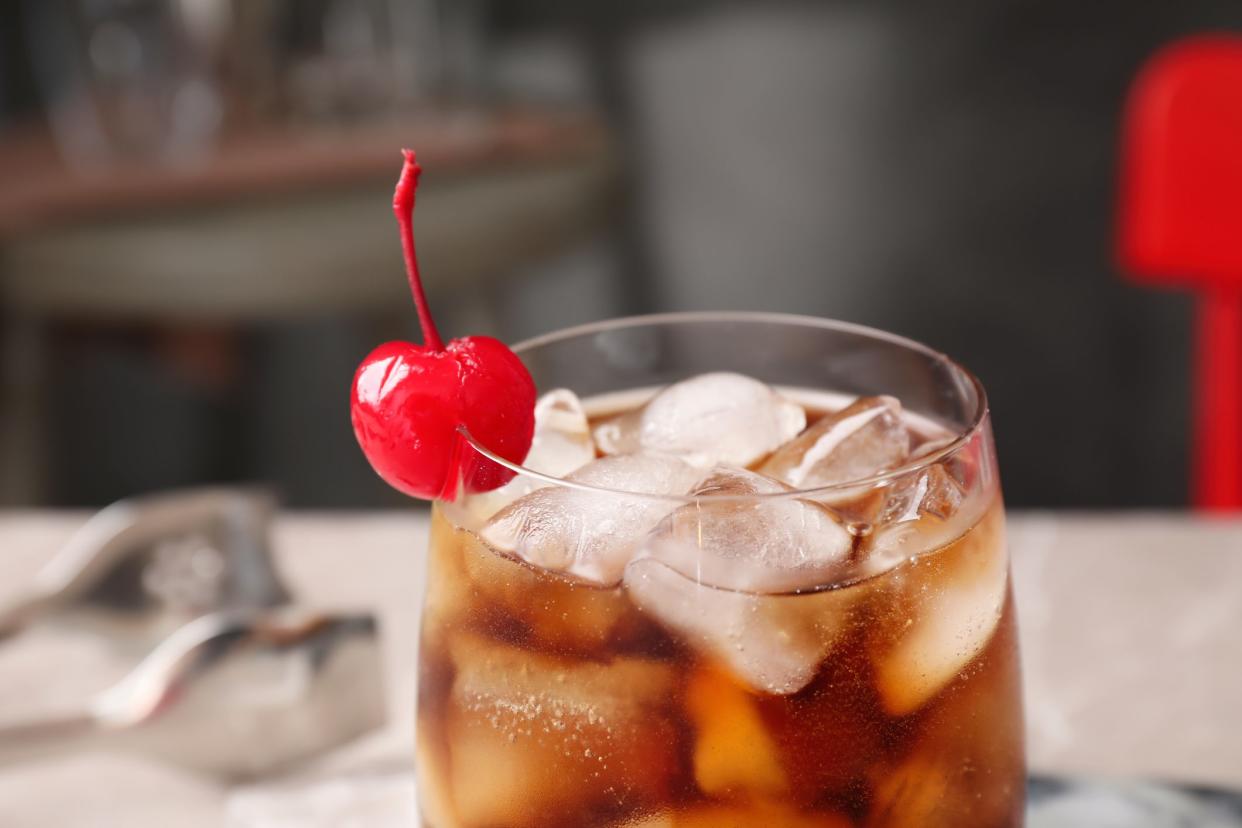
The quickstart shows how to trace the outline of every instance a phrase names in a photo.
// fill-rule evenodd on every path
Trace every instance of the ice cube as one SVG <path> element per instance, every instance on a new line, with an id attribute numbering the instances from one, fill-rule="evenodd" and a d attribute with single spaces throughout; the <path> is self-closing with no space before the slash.
<path id="1" fill-rule="evenodd" d="M 567 572 L 592 582 L 605 585 L 618 583 L 635 547 L 648 531 L 678 505 L 675 500 L 659 499 L 659 495 L 682 495 L 690 490 L 703 473 L 673 456 L 634 454 L 601 458 L 570 474 L 566 480 L 611 490 L 606 492 L 552 485 L 527 494 L 495 515 L 482 529 L 482 538 L 495 549 L 510 553 L 543 568 Z M 655 496 L 625 495 L 617 492 L 634 492 Z"/>
<path id="2" fill-rule="evenodd" d="M 470 635 L 460 635 L 451 648 L 456 671 L 445 725 L 450 751 L 450 776 L 454 810 L 465 828 L 506 825 L 518 828 L 543 828 L 554 815 L 558 824 L 577 825 L 604 823 L 609 815 L 618 823 L 629 814 L 645 812 L 666 798 L 673 787 L 687 784 L 681 770 L 678 728 L 675 718 L 676 670 L 669 663 L 622 658 L 605 663 L 575 661 L 537 654 Z"/>
<path id="3" fill-rule="evenodd" d="M 708 586 L 751 592 L 780 593 L 806 590 L 837 583 L 853 546 L 853 538 L 831 511 L 816 503 L 790 496 L 778 497 L 792 491 L 781 482 L 745 469 L 717 466 L 690 493 L 699 500 L 676 509 L 656 527 L 643 552 Z"/>
<path id="4" fill-rule="evenodd" d="M 614 588 L 603 588 L 554 573 L 545 572 L 494 550 L 466 532 L 461 551 L 467 589 L 471 587 L 485 624 L 505 628 L 516 627 L 524 637 L 543 649 L 565 653 L 600 654 L 606 645 L 624 646 L 645 630 L 644 620 L 622 591 Z"/>
<path id="5" fill-rule="evenodd" d="M 1008 560 L 1004 543 L 1002 508 L 997 502 L 975 528 L 953 544 L 938 551 L 913 557 L 883 577 L 891 589 L 879 617 L 871 627 L 877 685 L 885 710 L 892 715 L 905 715 L 920 709 L 956 677 L 985 648 L 1000 620 L 1008 588 Z"/>
<path id="6" fill-rule="evenodd" d="M 976 764 L 968 757 L 947 765 L 944 756 L 939 757 L 920 751 L 885 775 L 875 789 L 872 810 L 864 825 L 868 828 L 991 828 L 995 826 L 1021 825 L 1022 798 L 1016 791 L 1024 782 L 1021 777 L 1011 778 L 1002 769 Z M 963 784 L 959 776 L 966 776 L 972 784 Z"/>
<path id="7" fill-rule="evenodd" d="M 813 488 L 860 480 L 905 462 L 910 452 L 910 436 L 905 426 L 899 401 L 889 396 L 862 397 L 845 409 L 823 418 L 794 439 L 783 445 L 760 467 L 761 471 L 796 488 Z"/>
<path id="8" fill-rule="evenodd" d="M 652 451 L 676 455 L 694 465 L 706 468 L 720 463 L 738 466 L 752 465 L 796 435 L 805 427 L 805 412 L 799 405 L 783 397 L 765 384 L 740 374 L 720 372 L 700 375 L 666 387 L 641 408 L 601 423 L 595 430 L 595 442 L 605 454 L 623 454 L 641 451 Z"/>
<path id="9" fill-rule="evenodd" d="M 655 559 L 649 558 L 636 561 L 627 569 L 625 583 L 636 604 L 704 654 L 725 666 L 738 680 L 757 691 L 775 694 L 794 694 L 807 685 L 850 621 L 848 602 L 837 602 L 835 591 L 783 596 L 763 596 L 725 590 L 700 584 Z"/>
<path id="10" fill-rule="evenodd" d="M 866 823 L 869 828 L 905 828 L 912 825 L 949 828 L 958 828 L 961 814 L 956 813 L 949 796 L 950 790 L 945 770 L 930 758 L 917 755 L 884 773 L 875 791 L 874 802 Z"/>
<path id="11" fill-rule="evenodd" d="M 764 724 L 753 695 L 739 685 L 726 673 L 707 667 L 695 670 L 688 679 L 685 692 L 685 704 L 695 730 L 695 742 L 693 760 L 695 778 L 700 790 L 709 795 L 727 798 L 740 796 L 778 797 L 787 793 L 788 781 L 781 765 L 780 754 Z"/>
<path id="12" fill-rule="evenodd" d="M 915 554 L 932 551 L 952 541 L 968 527 L 962 520 L 954 520 L 965 501 L 966 491 L 943 464 L 935 464 L 924 470 L 906 476 L 896 481 L 888 488 L 885 502 L 875 519 L 866 565 L 873 573 L 886 570 Z"/>
<path id="13" fill-rule="evenodd" d="M 840 580 L 853 544 L 852 537 L 823 506 L 794 498 L 756 498 L 752 495 L 782 493 L 787 488 L 778 482 L 741 469 L 717 468 L 693 493 L 705 498 L 677 509 L 655 529 L 641 553 L 626 569 L 625 586 L 639 607 L 729 669 L 742 683 L 765 693 L 790 694 L 806 686 L 851 619 L 851 600 L 840 590 L 812 591 Z M 711 499 L 726 494 L 740 499 Z"/>
<path id="14" fill-rule="evenodd" d="M 587 416 L 579 399 L 571 390 L 557 389 L 540 396 L 535 408 L 535 428 L 531 448 L 523 465 L 531 469 L 555 477 L 563 477 L 586 464 L 595 458 L 595 448 Z"/>
<path id="15" fill-rule="evenodd" d="M 886 504 L 879 517 L 879 523 L 886 525 L 903 525 L 930 517 L 944 522 L 954 516 L 962 504 L 965 493 L 962 486 L 949 472 L 943 464 L 935 464 L 917 474 L 906 477 L 893 486 Z"/>
<path id="16" fill-rule="evenodd" d="M 540 396 L 535 407 L 535 425 L 531 447 L 523 463 L 526 468 L 554 477 L 564 477 L 595 459 L 595 445 L 591 434 L 587 416 L 579 399 L 571 390 L 555 389 Z M 505 485 L 495 490 L 470 496 L 469 512 L 485 519 L 524 495 L 548 485 L 530 476 L 518 475 Z"/>

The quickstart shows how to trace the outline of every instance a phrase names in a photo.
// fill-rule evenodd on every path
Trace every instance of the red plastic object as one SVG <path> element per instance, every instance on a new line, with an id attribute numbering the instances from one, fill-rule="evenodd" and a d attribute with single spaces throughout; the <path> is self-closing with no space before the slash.
<path id="1" fill-rule="evenodd" d="M 1188 287 L 1199 294 L 1196 327 L 1194 412 L 1193 501 L 1198 508 L 1209 510 L 1242 509 L 1242 37 L 1220 35 L 1189 38 L 1162 49 L 1141 70 L 1131 90 L 1123 123 L 1119 255 L 1124 270 L 1135 282 Z"/>

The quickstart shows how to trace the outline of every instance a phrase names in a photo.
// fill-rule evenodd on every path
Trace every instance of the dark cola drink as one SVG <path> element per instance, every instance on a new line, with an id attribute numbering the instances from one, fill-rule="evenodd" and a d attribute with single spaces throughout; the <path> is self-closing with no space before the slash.
<path id="1" fill-rule="evenodd" d="M 541 398 L 537 440 L 526 465 L 549 476 L 520 475 L 499 491 L 461 497 L 435 507 L 421 641 L 417 765 L 422 819 L 428 828 L 722 828 L 752 826 L 803 828 L 999 828 L 1022 825 L 1024 770 L 1019 664 L 1001 503 L 988 424 L 958 434 L 906 411 L 896 399 L 773 389 L 744 376 L 709 373 L 665 388 L 581 401 L 565 390 Z"/>

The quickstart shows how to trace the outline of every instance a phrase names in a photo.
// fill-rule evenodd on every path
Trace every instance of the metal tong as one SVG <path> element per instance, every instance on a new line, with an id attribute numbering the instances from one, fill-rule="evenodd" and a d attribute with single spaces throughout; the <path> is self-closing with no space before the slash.
<path id="1" fill-rule="evenodd" d="M 187 768 L 234 779 L 256 776 L 320 753 L 374 728 L 385 720 L 379 645 L 375 623 L 370 616 L 333 616 L 290 610 L 275 614 L 239 611 L 210 614 L 184 626 L 160 645 L 119 683 L 96 697 L 78 714 L 0 728 L 0 765 L 91 750 L 117 750 L 138 753 Z"/>
<path id="2" fill-rule="evenodd" d="M 0 764 L 90 749 L 124 749 L 226 777 L 250 777 L 314 755 L 384 723 L 383 687 L 378 636 L 371 615 L 330 615 L 288 608 L 289 597 L 270 555 L 269 530 L 276 503 L 271 495 L 257 490 L 210 488 L 123 501 L 95 515 L 37 576 L 29 596 L 0 609 L 0 641 L 36 624 L 85 628 L 123 650 L 149 653 L 127 677 L 72 716 L 0 727 Z"/>

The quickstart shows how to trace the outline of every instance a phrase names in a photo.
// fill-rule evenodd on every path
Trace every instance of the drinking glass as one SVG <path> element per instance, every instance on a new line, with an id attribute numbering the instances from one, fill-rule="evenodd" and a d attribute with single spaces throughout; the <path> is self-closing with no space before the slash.
<path id="1" fill-rule="evenodd" d="M 626 454 L 563 477 L 508 463 L 462 433 L 460 486 L 433 511 L 419 660 L 417 768 L 423 824 L 433 828 L 688 826 L 997 828 L 1022 825 L 1025 771 L 1018 653 L 999 482 L 986 399 L 979 381 L 956 362 L 918 343 L 865 327 L 806 317 L 750 313 L 702 313 L 623 318 L 545 335 L 516 347 L 541 392 L 572 389 L 598 429 L 635 427 L 634 409 L 661 387 L 707 373 L 732 372 L 756 378 L 806 408 L 811 430 L 822 420 L 832 435 L 800 458 L 807 465 L 827 451 L 850 451 L 864 461 L 882 446 L 902 446 L 895 461 L 826 483 L 792 488 L 742 469 L 705 464 L 691 452 Z M 747 403 L 711 377 L 695 387 L 696 428 L 671 438 L 722 452 L 739 436 L 716 414 Z M 470 492 L 469 481 L 512 478 L 493 492 Z M 901 402 L 900 432 L 871 419 L 894 409 Z M 535 448 L 564 435 L 539 433 Z"/>

